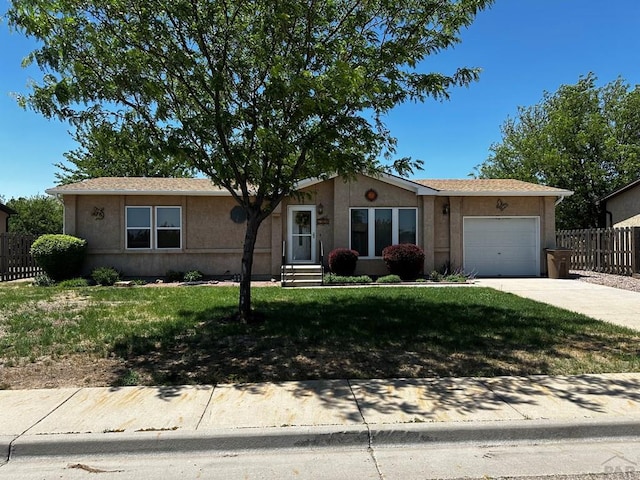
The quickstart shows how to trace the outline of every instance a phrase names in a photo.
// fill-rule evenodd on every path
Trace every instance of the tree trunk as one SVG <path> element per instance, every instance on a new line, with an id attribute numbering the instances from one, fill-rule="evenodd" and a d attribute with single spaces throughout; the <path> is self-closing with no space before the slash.
<path id="1" fill-rule="evenodd" d="M 250 322 L 252 318 L 251 301 L 251 281 L 253 262 L 253 255 L 258 231 L 261 221 L 256 212 L 250 212 L 247 220 L 241 267 L 240 289 L 238 318 L 241 323 L 246 323 Z"/>

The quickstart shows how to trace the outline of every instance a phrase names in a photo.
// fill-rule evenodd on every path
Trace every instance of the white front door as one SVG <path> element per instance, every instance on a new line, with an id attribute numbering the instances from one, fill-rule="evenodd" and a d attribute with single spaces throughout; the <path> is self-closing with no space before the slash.
<path id="1" fill-rule="evenodd" d="M 303 205 L 288 206 L 288 223 L 287 254 L 289 263 L 315 263 L 316 259 L 316 206 Z"/>

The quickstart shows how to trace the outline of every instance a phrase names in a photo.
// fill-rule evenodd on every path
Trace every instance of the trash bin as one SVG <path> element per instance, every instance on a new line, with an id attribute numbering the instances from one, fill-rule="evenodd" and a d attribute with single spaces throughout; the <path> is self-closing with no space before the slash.
<path id="1" fill-rule="evenodd" d="M 571 260 L 571 256 L 572 250 L 563 248 L 549 248 L 545 249 L 547 262 L 548 277 L 556 279 L 569 279 L 569 271 Z"/>

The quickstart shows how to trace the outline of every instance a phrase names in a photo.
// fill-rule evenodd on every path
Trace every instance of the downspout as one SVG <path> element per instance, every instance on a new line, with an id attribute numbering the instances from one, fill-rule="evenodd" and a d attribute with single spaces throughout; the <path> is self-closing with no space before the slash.
<path id="1" fill-rule="evenodd" d="M 605 212 L 609 219 L 609 227 L 613 228 L 613 216 L 611 211 L 607 210 L 605 210 Z M 605 228 L 606 226 L 606 221 L 605 223 Z"/>
<path id="2" fill-rule="evenodd" d="M 554 206 L 556 207 L 564 200 L 565 196 L 563 195 L 561 196 L 555 201 Z"/>

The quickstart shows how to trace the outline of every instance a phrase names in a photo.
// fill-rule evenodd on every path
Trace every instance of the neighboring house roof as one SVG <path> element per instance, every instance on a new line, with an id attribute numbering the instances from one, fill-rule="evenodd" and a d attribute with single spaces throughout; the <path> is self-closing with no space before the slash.
<path id="1" fill-rule="evenodd" d="M 0 204 L 0 211 L 1 211 L 9 215 L 16 215 L 18 212 L 1 203 Z"/>
<path id="2" fill-rule="evenodd" d="M 601 202 L 605 201 L 622 193 L 633 188 L 638 185 L 640 185 L 640 179 L 637 180 L 617 190 L 605 197 L 600 200 L 599 202 Z"/>
<path id="3" fill-rule="evenodd" d="M 50 194 L 99 195 L 109 194 L 144 195 L 186 195 L 195 196 L 230 195 L 227 190 L 213 185 L 209 179 L 189 178 L 110 177 L 102 177 L 52 188 L 45 191 Z M 429 179 L 423 180 L 409 180 L 391 175 L 383 174 L 377 179 L 413 191 L 419 195 L 458 196 L 509 196 L 570 196 L 572 191 L 510 179 L 474 179 L 452 180 Z M 304 188 L 323 181 L 318 179 L 310 179 L 299 183 L 298 188 Z"/>

